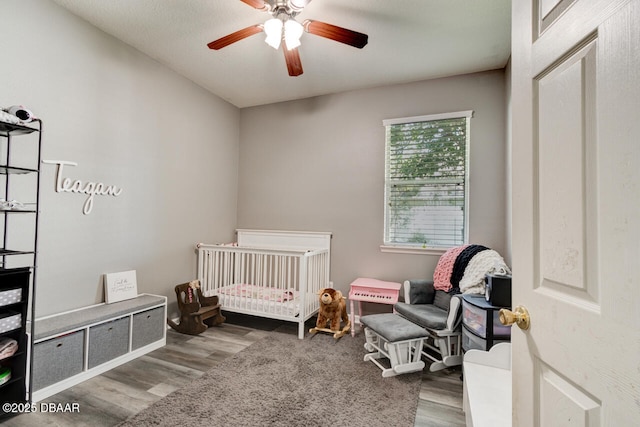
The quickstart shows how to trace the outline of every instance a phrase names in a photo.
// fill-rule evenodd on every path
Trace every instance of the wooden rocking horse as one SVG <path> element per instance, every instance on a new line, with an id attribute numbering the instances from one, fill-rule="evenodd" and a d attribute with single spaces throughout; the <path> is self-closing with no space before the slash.
<path id="1" fill-rule="evenodd" d="M 220 325 L 226 319 L 221 313 L 221 307 L 218 303 L 218 296 L 205 297 L 201 292 L 199 279 L 189 282 L 177 285 L 175 289 L 180 316 L 180 323 L 178 324 L 167 318 L 168 325 L 179 332 L 192 335 L 196 335 L 202 333 L 210 326 Z"/>

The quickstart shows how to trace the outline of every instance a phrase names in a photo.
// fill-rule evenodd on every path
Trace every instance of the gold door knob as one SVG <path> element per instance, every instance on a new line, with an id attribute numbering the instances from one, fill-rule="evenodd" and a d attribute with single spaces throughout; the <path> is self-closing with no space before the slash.
<path id="1" fill-rule="evenodd" d="M 499 318 L 500 322 L 504 325 L 511 325 L 515 323 L 519 327 L 524 330 L 528 330 L 530 326 L 530 317 L 528 312 L 526 308 L 522 306 L 516 306 L 513 312 L 507 309 L 501 309 L 499 312 Z"/>

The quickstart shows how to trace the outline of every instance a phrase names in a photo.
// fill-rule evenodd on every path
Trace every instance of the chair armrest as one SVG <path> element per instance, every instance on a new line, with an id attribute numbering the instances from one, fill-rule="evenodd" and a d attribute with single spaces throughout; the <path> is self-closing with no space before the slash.
<path id="1" fill-rule="evenodd" d="M 411 304 L 432 304 L 435 296 L 435 291 L 432 280 L 405 280 L 403 285 L 405 302 Z"/>
<path id="2" fill-rule="evenodd" d="M 218 295 L 211 296 L 207 297 L 203 295 L 200 292 L 200 296 L 199 298 L 202 306 L 214 306 L 218 305 L 219 298 Z"/>
<path id="3" fill-rule="evenodd" d="M 462 318 L 462 311 L 461 313 L 462 301 L 461 294 L 457 294 L 452 296 L 450 302 L 449 310 L 447 320 L 447 331 L 454 331 L 460 326 Z"/>

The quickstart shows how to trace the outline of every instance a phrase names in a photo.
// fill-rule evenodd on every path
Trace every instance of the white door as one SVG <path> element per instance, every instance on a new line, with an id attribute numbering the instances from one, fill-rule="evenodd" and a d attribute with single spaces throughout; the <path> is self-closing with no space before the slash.
<path id="1" fill-rule="evenodd" d="M 527 331 L 512 327 L 513 402 L 513 426 L 582 426 L 625 427 L 640 426 L 640 0 L 513 0 L 512 61 L 512 212 L 513 304 L 527 307 L 532 324 Z"/>

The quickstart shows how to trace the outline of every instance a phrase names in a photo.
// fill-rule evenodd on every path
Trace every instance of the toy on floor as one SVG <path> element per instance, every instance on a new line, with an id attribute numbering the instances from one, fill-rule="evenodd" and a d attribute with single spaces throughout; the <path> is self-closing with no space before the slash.
<path id="1" fill-rule="evenodd" d="M 319 299 L 320 305 L 316 325 L 316 327 L 310 329 L 308 333 L 313 334 L 320 332 L 332 333 L 335 339 L 340 338 L 350 331 L 351 324 L 347 312 L 345 298 L 340 291 L 330 288 L 324 288 L 319 291 Z M 340 329 L 341 320 L 344 324 L 344 328 Z M 328 322 L 330 322 L 330 329 L 326 328 Z"/>
<path id="2" fill-rule="evenodd" d="M 221 313 L 221 305 L 220 307 L 218 296 L 205 297 L 202 293 L 200 287 L 200 282 L 197 280 L 175 286 L 175 290 L 177 298 L 178 308 L 180 312 L 180 323 L 178 324 L 167 318 L 167 323 L 174 329 L 179 332 L 192 335 L 196 335 L 202 333 L 210 326 L 215 326 L 224 322 L 225 318 Z"/>

